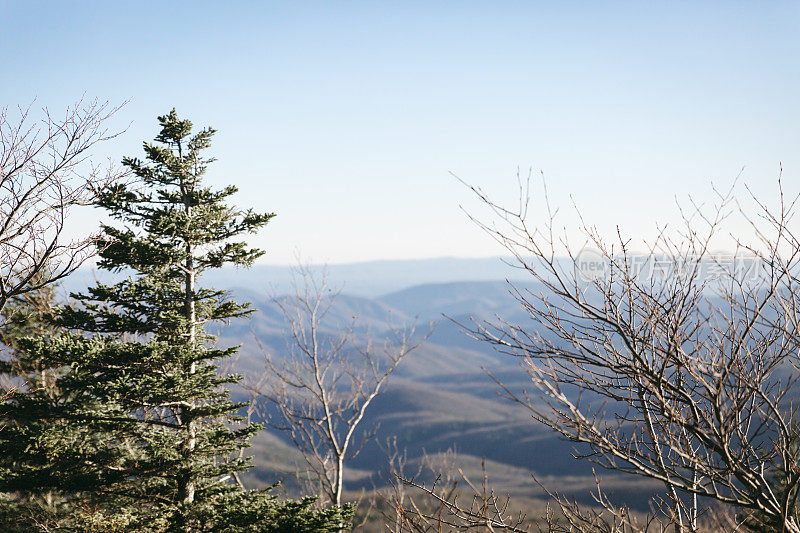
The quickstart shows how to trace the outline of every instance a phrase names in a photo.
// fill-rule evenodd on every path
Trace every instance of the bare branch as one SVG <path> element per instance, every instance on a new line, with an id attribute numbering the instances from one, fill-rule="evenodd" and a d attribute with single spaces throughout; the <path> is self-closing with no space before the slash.
<path id="1" fill-rule="evenodd" d="M 98 144 L 115 137 L 120 133 L 109 133 L 106 124 L 120 108 L 96 101 L 81 100 L 67 110 L 62 117 L 54 117 L 47 109 L 43 110 L 44 119 L 37 123 L 30 118 L 30 108 L 19 108 L 19 118 L 12 121 L 7 108 L 0 109 L 0 310 L 12 298 L 61 280 L 79 267 L 95 253 L 95 235 L 67 239 L 65 233 L 71 208 L 90 204 L 98 192 L 119 180 L 123 173 L 112 165 L 103 170 L 89 160 L 91 150 Z"/>

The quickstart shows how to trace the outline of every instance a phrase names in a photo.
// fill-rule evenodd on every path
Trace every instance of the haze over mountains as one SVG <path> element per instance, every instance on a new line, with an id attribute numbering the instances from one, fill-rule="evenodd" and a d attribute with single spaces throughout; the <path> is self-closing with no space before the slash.
<path id="1" fill-rule="evenodd" d="M 537 293 L 541 288 L 526 271 L 513 267 L 501 258 L 473 259 L 445 258 L 332 265 L 326 268 L 331 287 L 341 291 L 323 327 L 323 334 L 335 335 L 356 318 L 355 334 L 363 341 L 381 339 L 391 334 L 390 326 L 417 325 L 417 336 L 433 331 L 424 345 L 404 359 L 368 412 L 362 427 L 376 431 L 376 437 L 350 464 L 344 487 L 352 494 L 384 485 L 388 477 L 386 452 L 377 444 L 396 437 L 398 447 L 406 452 L 412 467 L 425 456 L 456 450 L 459 462 L 472 477 L 478 476 L 483 457 L 495 489 L 508 492 L 526 505 L 543 494 L 531 477 L 532 473 L 549 487 L 590 503 L 595 483 L 592 463 L 573 459 L 573 446 L 532 420 L 530 412 L 501 395 L 497 380 L 512 391 L 531 391 L 531 382 L 517 358 L 495 352 L 491 345 L 471 339 L 463 330 L 473 322 L 502 320 L 531 328 L 536 327 L 510 290 L 509 279 L 516 289 Z M 238 301 L 250 301 L 257 310 L 249 320 L 236 320 L 224 327 L 212 326 L 211 332 L 218 334 L 221 345 L 242 345 L 234 368 L 246 377 L 257 378 L 264 370 L 265 352 L 278 359 L 287 353 L 287 323 L 272 298 L 279 298 L 292 291 L 292 267 L 258 265 L 248 270 L 222 269 L 200 279 L 201 286 L 229 289 Z M 281 480 L 291 493 L 296 469 L 303 461 L 281 433 L 267 430 L 256 437 L 252 451 L 257 467 L 248 474 L 248 484 L 266 486 Z M 642 511 L 658 485 L 650 481 L 598 470 L 604 484 L 617 500 Z M 112 276 L 104 272 L 81 271 L 67 280 L 66 290 L 83 290 L 96 277 L 105 280 Z M 233 390 L 235 398 L 249 399 L 242 389 Z M 309 270 L 319 276 L 324 267 L 313 266 Z"/>
<path id="2" fill-rule="evenodd" d="M 458 281 L 501 281 L 505 279 L 523 280 L 527 277 L 520 269 L 510 266 L 502 257 L 486 258 L 442 258 L 411 260 L 381 260 L 367 262 L 329 265 L 325 267 L 334 285 L 343 287 L 345 293 L 356 296 L 376 297 L 417 285 L 432 283 L 444 283 Z M 246 288 L 260 292 L 283 293 L 290 287 L 292 278 L 290 266 L 256 265 L 248 269 L 225 268 L 208 272 L 203 278 L 203 283 L 222 288 Z M 90 269 L 81 269 L 66 280 L 65 287 L 70 290 L 78 290 L 89 285 L 96 275 L 106 279 L 108 273 L 94 271 Z M 319 270 L 324 267 L 316 266 L 311 270 Z"/>
<path id="3" fill-rule="evenodd" d="M 532 420 L 529 412 L 500 395 L 499 388 L 488 373 L 513 390 L 530 389 L 530 382 L 519 361 L 469 337 L 461 328 L 472 320 L 492 320 L 497 317 L 523 325 L 531 319 L 509 291 L 508 278 L 521 290 L 538 291 L 529 274 L 497 258 L 473 259 L 444 258 L 331 265 L 327 267 L 331 287 L 342 289 L 323 329 L 331 336 L 357 317 L 356 334 L 380 339 L 390 334 L 389 327 L 416 324 L 418 336 L 433 330 L 428 341 L 404 360 L 368 412 L 363 427 L 377 430 L 376 441 L 366 446 L 352 463 L 345 488 L 353 491 L 382 485 L 387 477 L 385 452 L 377 445 L 394 436 L 413 464 L 424 455 L 455 449 L 468 472 L 478 468 L 483 457 L 496 487 L 522 499 L 541 497 L 541 492 L 530 477 L 532 473 L 547 481 L 549 487 L 566 491 L 585 501 L 594 485 L 592 465 L 572 459 L 572 446 Z M 242 375 L 256 377 L 263 371 L 264 351 L 277 358 L 287 351 L 287 324 L 272 299 L 291 291 L 292 269 L 288 267 L 259 265 L 247 270 L 222 269 L 201 278 L 200 285 L 229 289 L 239 301 L 250 301 L 257 310 L 249 320 L 237 320 L 224 327 L 211 327 L 211 333 L 219 334 L 221 345 L 242 345 L 235 367 Z M 279 480 L 291 488 L 298 457 L 282 434 L 265 432 L 255 439 L 256 468 L 249 477 L 251 483 L 268 486 Z M 645 504 L 653 487 L 647 482 L 599 472 L 616 497 L 630 505 Z M 83 270 L 68 278 L 65 290 L 80 291 L 97 279 L 109 280 L 109 273 Z M 235 397 L 246 399 L 244 391 L 234 390 Z M 311 267 L 319 275 L 323 267 Z"/>
<path id="4" fill-rule="evenodd" d="M 572 446 L 533 421 L 529 412 L 500 395 L 498 386 L 487 373 L 513 390 L 530 389 L 530 381 L 516 358 L 496 353 L 491 346 L 468 337 L 461 326 L 476 320 L 491 320 L 498 317 L 522 325 L 531 319 L 510 292 L 504 277 L 515 279 L 515 287 L 536 292 L 538 287 L 499 259 L 443 259 L 415 261 L 389 261 L 329 267 L 331 285 L 344 287 L 322 330 L 331 335 L 357 317 L 356 334 L 380 339 L 389 334 L 388 327 L 416 323 L 418 336 L 434 330 L 427 342 L 403 361 L 368 413 L 364 428 L 377 428 L 377 443 L 396 436 L 399 447 L 406 450 L 412 463 L 425 455 L 456 449 L 462 462 L 475 468 L 484 456 L 498 489 L 511 491 L 516 497 L 529 498 L 541 495 L 530 473 L 548 479 L 550 486 L 586 499 L 594 483 L 591 465 L 572 459 Z M 221 344 L 242 344 L 236 368 L 245 375 L 256 376 L 263 371 L 264 351 L 277 358 L 287 351 L 286 322 L 270 296 L 284 294 L 290 282 L 289 270 L 276 267 L 257 267 L 251 271 L 207 281 L 208 285 L 229 286 L 237 299 L 251 301 L 258 310 L 249 320 L 237 321 L 219 331 Z M 254 449 L 260 466 L 250 479 L 268 485 L 280 479 L 290 485 L 294 466 L 300 462 L 281 434 L 260 436 Z M 386 455 L 376 443 L 371 443 L 353 460 L 347 486 L 351 491 L 382 484 L 385 479 Z M 617 496 L 632 505 L 646 501 L 651 488 L 637 480 L 602 474 Z M 394 289 L 380 294 L 379 288 Z"/>

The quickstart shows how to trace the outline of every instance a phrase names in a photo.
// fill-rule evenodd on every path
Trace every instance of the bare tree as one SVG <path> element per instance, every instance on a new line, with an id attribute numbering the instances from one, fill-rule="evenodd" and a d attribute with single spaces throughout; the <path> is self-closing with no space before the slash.
<path id="1" fill-rule="evenodd" d="M 597 502 L 606 511 L 605 518 L 554 495 L 563 513 L 579 531 L 647 531 L 669 524 L 676 532 L 701 531 L 703 515 L 726 516 L 726 529 L 800 532 L 797 503 L 800 465 L 796 411 L 800 322 L 799 273 L 800 241 L 792 229 L 797 197 L 786 197 L 780 179 L 777 206 L 766 205 L 747 189 L 746 204 L 737 200 L 732 191 L 717 191 L 714 206 L 697 205 L 690 199 L 679 228 L 659 227 L 654 239 L 644 242 L 639 253 L 620 229 L 610 240 L 578 214 L 582 246 L 571 245 L 569 232 L 558 228 L 544 189 L 544 222 L 537 224 L 530 215 L 530 178 L 520 180 L 520 204 L 511 210 L 496 203 L 478 188 L 470 187 L 491 214 L 491 221 L 470 216 L 512 255 L 514 263 L 536 282 L 535 288 L 508 286 L 531 320 L 523 324 L 501 319 L 477 320 L 461 325 L 475 338 L 492 344 L 499 352 L 519 358 L 535 389 L 532 393 L 498 384 L 507 397 L 530 411 L 533 418 L 576 444 L 575 456 L 611 470 L 660 481 L 664 491 L 652 501 L 662 518 L 634 524 L 628 512 L 614 506 L 598 484 Z M 734 216 L 746 227 L 733 234 L 725 228 Z M 724 239 L 730 245 L 728 254 L 711 253 Z M 453 513 L 469 510 L 447 499 Z"/>
<path id="2" fill-rule="evenodd" d="M 395 473 L 396 481 L 391 502 L 396 514 L 392 530 L 396 532 L 429 533 L 448 531 L 479 531 L 515 533 L 528 533 L 532 526 L 528 524 L 526 514 L 512 510 L 510 496 L 498 494 L 489 482 L 484 459 L 481 463 L 481 481 L 475 484 L 458 464 L 456 453 L 450 450 L 441 457 L 425 455 L 415 476 L 410 476 L 398 468 Z M 419 479 L 427 473 L 434 479 L 427 483 Z"/>
<path id="3" fill-rule="evenodd" d="M 329 319 L 339 294 L 330 288 L 326 272 L 316 276 L 309 267 L 299 266 L 295 273 L 294 292 L 288 296 L 273 299 L 287 322 L 290 338 L 285 356 L 274 358 L 266 353 L 266 370 L 259 380 L 246 385 L 272 426 L 285 432 L 302 455 L 319 492 L 333 505 L 343 506 L 342 497 L 345 463 L 357 455 L 374 433 L 363 427 L 364 417 L 371 404 L 403 359 L 427 339 L 427 335 L 415 336 L 414 326 L 399 329 L 389 324 L 389 336 L 377 344 L 367 331 L 356 332 L 358 317 L 346 324 L 331 324 Z M 272 417 L 266 412 L 273 408 Z"/>
<path id="4" fill-rule="evenodd" d="M 415 465 L 409 461 L 407 450 L 399 447 L 396 435 L 387 439 L 381 448 L 386 456 L 388 470 L 390 477 L 388 490 L 379 490 L 376 495 L 389 505 L 389 512 L 383 512 L 384 523 L 388 531 L 399 533 L 403 531 L 405 508 L 409 497 L 407 488 L 409 484 L 404 481 L 418 479 L 423 472 L 426 463 L 427 455 Z"/>
<path id="5" fill-rule="evenodd" d="M 619 533 L 664 533 L 672 523 L 671 518 L 648 513 L 634 513 L 626 506 L 613 504 L 603 492 L 599 478 L 595 477 L 597 491 L 592 493 L 593 505 L 582 504 L 548 488 L 532 477 L 551 500 L 540 515 L 532 516 L 517 510 L 520 506 L 512 504 L 511 495 L 498 492 L 490 483 L 484 459 L 481 461 L 480 482 L 474 483 L 458 463 L 458 456 L 449 450 L 441 459 L 426 454 L 420 464 L 424 467 L 411 476 L 398 471 L 391 502 L 397 516 L 393 524 L 393 532 L 430 533 L 448 531 L 476 531 L 518 533 L 524 532 L 555 533 L 596 532 Z M 714 524 L 730 524 L 730 516 L 720 517 Z M 432 481 L 425 483 L 425 474 L 434 477 Z M 703 531 L 720 531 L 711 527 Z"/>
<path id="6" fill-rule="evenodd" d="M 756 217 L 750 217 L 730 192 L 718 192 L 715 207 L 696 206 L 682 211 L 682 227 L 675 232 L 661 227 L 655 239 L 645 243 L 645 252 L 637 254 L 621 231 L 610 241 L 581 219 L 581 230 L 589 246 L 578 252 L 555 226 L 555 215 L 545 200 L 547 219 L 541 226 L 530 225 L 528 183 L 521 183 L 522 196 L 519 209 L 511 211 L 496 204 L 477 188 L 472 189 L 499 219 L 499 224 L 478 223 L 513 255 L 516 264 L 538 282 L 538 289 L 524 290 L 511 285 L 511 290 L 532 320 L 534 326 L 503 321 L 475 321 L 465 327 L 476 338 L 493 344 L 498 351 L 523 358 L 523 365 L 540 394 L 538 398 L 502 387 L 509 398 L 529 409 L 534 418 L 579 445 L 575 454 L 609 469 L 658 480 L 664 485 L 663 507 L 678 531 L 698 531 L 703 498 L 737 508 L 746 518 L 778 531 L 800 531 L 795 510 L 800 467 L 794 398 L 800 340 L 797 260 L 800 255 L 800 242 L 790 226 L 797 198 L 786 199 L 781 186 L 778 205 L 773 208 L 755 199 Z M 749 236 L 725 234 L 724 222 L 737 212 L 749 223 Z M 721 236 L 728 236 L 734 247 L 725 257 L 711 252 Z M 558 250 L 566 250 L 568 261 L 558 260 Z"/>
<path id="7" fill-rule="evenodd" d="M 67 215 L 73 207 L 90 203 L 98 190 L 108 186 L 121 176 L 112 166 L 104 170 L 88 161 L 91 150 L 98 144 L 115 137 L 118 133 L 109 133 L 105 125 L 119 108 L 95 101 L 80 100 L 57 118 L 44 109 L 42 119 L 38 122 L 31 118 L 31 108 L 20 108 L 18 119 L 10 118 L 8 108 L 0 108 L 0 310 L 13 297 L 35 290 L 64 278 L 94 254 L 95 236 L 65 238 Z"/>

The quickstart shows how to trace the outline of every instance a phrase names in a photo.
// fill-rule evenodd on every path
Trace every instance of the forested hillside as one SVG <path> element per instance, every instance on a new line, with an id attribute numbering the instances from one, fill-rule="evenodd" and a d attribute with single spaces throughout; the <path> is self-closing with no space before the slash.
<path id="1" fill-rule="evenodd" d="M 353 493 L 384 486 L 389 479 L 386 452 L 379 445 L 396 436 L 398 447 L 407 451 L 409 459 L 418 463 L 424 455 L 454 451 L 475 474 L 481 458 L 488 459 L 496 490 L 507 491 L 520 498 L 543 497 L 543 493 L 531 477 L 531 473 L 549 481 L 548 485 L 588 502 L 595 482 L 591 465 L 572 459 L 573 445 L 532 421 L 529 413 L 505 399 L 495 379 L 516 390 L 530 389 L 530 380 L 520 368 L 520 360 L 496 352 L 490 345 L 471 339 L 460 324 L 468 325 L 471 320 L 492 320 L 496 315 L 522 323 L 528 318 L 504 281 L 423 284 L 372 298 L 340 295 L 325 327 L 333 335 L 355 316 L 359 317 L 360 336 L 384 337 L 388 323 L 418 322 L 421 332 L 430 322 L 434 332 L 421 347 L 404 359 L 381 396 L 377 398 L 365 418 L 365 427 L 377 429 L 376 436 L 351 464 L 355 470 L 345 487 Z M 257 310 L 249 320 L 222 329 L 220 339 L 225 345 L 242 344 L 235 368 L 249 377 L 264 371 L 263 359 L 266 352 L 277 358 L 287 351 L 287 327 L 274 301 L 268 296 L 269 278 L 260 283 L 265 289 L 233 289 L 233 293 L 254 303 Z M 295 465 L 302 469 L 302 462 L 280 432 L 273 430 L 255 441 L 256 466 L 250 476 L 265 486 L 280 480 L 290 487 L 294 485 Z M 644 511 L 655 485 L 629 478 L 620 478 L 611 471 L 600 473 L 613 489 L 614 497 Z M 520 289 L 533 291 L 541 289 L 535 284 L 517 284 Z M 238 398 L 247 399 L 246 393 L 240 390 Z"/>

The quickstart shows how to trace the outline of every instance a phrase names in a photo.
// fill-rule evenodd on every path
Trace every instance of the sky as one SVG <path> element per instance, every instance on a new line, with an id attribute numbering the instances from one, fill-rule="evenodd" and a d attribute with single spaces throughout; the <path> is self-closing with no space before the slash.
<path id="1" fill-rule="evenodd" d="M 236 184 L 238 205 L 278 213 L 274 221 L 250 242 L 267 250 L 263 263 L 290 264 L 297 253 L 314 262 L 343 263 L 382 259 L 495 256 L 504 252 L 465 216 L 481 207 L 454 174 L 506 203 L 516 200 L 516 171 L 545 177 L 551 204 L 569 214 L 576 204 L 586 220 L 609 232 L 618 226 L 632 236 L 644 235 L 659 223 L 674 221 L 676 201 L 691 195 L 700 202 L 713 200 L 711 184 L 730 185 L 741 171 L 740 183 L 765 196 L 774 195 L 781 166 L 785 186 L 796 191 L 800 182 L 800 4 L 787 2 L 183 2 L 53 2 L 0 0 L 1 106 L 42 105 L 56 112 L 84 96 L 126 104 L 109 125 L 125 132 L 96 152 L 98 160 L 141 155 L 141 143 L 157 134 L 156 117 L 174 108 L 197 125 L 217 128 L 208 180 L 215 185 Z M 101 213 L 75 214 L 71 231 L 93 231 Z M 535 188 L 534 216 L 541 214 L 541 196 Z"/>

